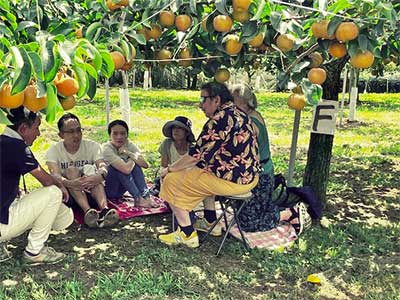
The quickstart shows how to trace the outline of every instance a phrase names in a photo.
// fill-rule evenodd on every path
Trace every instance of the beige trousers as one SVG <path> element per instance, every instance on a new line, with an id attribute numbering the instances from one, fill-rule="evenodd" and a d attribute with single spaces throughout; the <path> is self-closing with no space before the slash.
<path id="1" fill-rule="evenodd" d="M 28 244 L 25 249 L 34 254 L 39 253 L 47 240 L 51 230 L 61 230 L 67 228 L 73 221 L 73 211 L 62 203 L 62 191 L 57 187 L 53 185 L 35 190 L 27 195 L 15 200 L 11 205 L 9 209 L 9 224 L 0 224 L 0 241 L 7 241 L 18 236 L 31 229 L 28 238 Z"/>

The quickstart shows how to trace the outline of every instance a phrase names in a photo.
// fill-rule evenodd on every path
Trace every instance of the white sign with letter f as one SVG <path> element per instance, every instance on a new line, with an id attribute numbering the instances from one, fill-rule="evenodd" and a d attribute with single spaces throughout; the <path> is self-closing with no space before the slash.
<path id="1" fill-rule="evenodd" d="M 328 100 L 321 101 L 314 107 L 312 124 L 311 128 L 311 132 L 316 133 L 323 134 L 334 135 L 335 130 L 336 126 L 336 115 L 338 107 L 338 101 Z"/>

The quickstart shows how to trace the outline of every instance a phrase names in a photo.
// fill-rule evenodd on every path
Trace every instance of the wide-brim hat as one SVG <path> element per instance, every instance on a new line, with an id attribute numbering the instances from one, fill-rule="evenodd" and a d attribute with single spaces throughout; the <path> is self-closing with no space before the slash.
<path id="1" fill-rule="evenodd" d="M 163 135 L 166 137 L 172 138 L 172 127 L 179 127 L 185 129 L 188 133 L 188 141 L 193 142 L 195 141 L 195 138 L 191 128 L 192 128 L 192 123 L 188 118 L 181 116 L 177 116 L 174 120 L 170 121 L 169 121 L 163 126 L 162 131 Z"/>

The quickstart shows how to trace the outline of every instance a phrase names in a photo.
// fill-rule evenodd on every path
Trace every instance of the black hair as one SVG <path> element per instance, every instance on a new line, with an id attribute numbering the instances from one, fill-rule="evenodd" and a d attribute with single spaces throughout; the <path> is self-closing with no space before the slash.
<path id="1" fill-rule="evenodd" d="M 75 115 L 71 113 L 66 113 L 58 120 L 57 125 L 60 132 L 62 131 L 65 121 L 69 119 L 74 119 L 78 121 L 80 125 L 80 121 L 79 118 Z"/>
<path id="2" fill-rule="evenodd" d="M 122 120 L 115 120 L 111 122 L 110 122 L 108 126 L 108 134 L 111 135 L 112 126 L 113 127 L 117 125 L 120 125 L 124 127 L 126 130 L 128 135 L 129 133 L 129 131 L 128 126 L 126 122 Z"/>
<path id="3" fill-rule="evenodd" d="M 7 115 L 8 120 L 12 123 L 11 125 L 7 125 L 7 126 L 17 132 L 19 128 L 22 124 L 26 124 L 28 127 L 32 127 L 33 124 L 37 118 L 41 116 L 37 113 L 30 111 L 23 106 L 19 106 L 21 107 L 10 109 L 8 114 Z"/>
<path id="4" fill-rule="evenodd" d="M 228 88 L 225 84 L 223 84 L 216 82 L 209 82 L 204 84 L 203 84 L 200 89 L 202 90 L 206 90 L 208 92 L 209 96 L 216 97 L 214 96 L 219 96 L 221 100 L 221 104 L 223 104 L 233 100 L 233 98 Z"/>

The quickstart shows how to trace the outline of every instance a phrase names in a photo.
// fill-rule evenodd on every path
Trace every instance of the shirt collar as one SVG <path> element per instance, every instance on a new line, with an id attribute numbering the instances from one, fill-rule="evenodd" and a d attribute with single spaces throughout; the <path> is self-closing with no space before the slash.
<path id="1" fill-rule="evenodd" d="M 23 140 L 23 139 L 20 135 L 19 133 L 12 129 L 8 127 L 5 127 L 4 132 L 3 130 L 3 135 L 13 138 L 20 139 L 18 140 Z"/>

